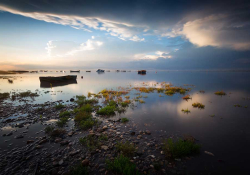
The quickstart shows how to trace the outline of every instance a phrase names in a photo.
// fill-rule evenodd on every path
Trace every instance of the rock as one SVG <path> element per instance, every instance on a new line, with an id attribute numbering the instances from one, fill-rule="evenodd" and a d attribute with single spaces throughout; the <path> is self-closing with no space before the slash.
<path id="1" fill-rule="evenodd" d="M 206 151 L 203 152 L 207 154 L 209 155 L 214 156 L 215 156 L 213 153 Z"/>
<path id="2" fill-rule="evenodd" d="M 61 165 L 62 165 L 64 161 L 62 160 L 64 159 L 60 160 L 58 164 Z"/>
<path id="3" fill-rule="evenodd" d="M 71 156 L 73 156 L 80 152 L 80 150 L 75 150 L 77 151 L 72 151 L 68 154 Z"/>
<path id="4" fill-rule="evenodd" d="M 103 145 L 102 147 L 101 145 L 101 149 L 105 150 L 105 151 L 109 149 L 108 146 Z"/>
<path id="5" fill-rule="evenodd" d="M 34 148 L 39 149 L 40 149 L 44 146 L 41 145 L 38 145 Z"/>
<path id="6" fill-rule="evenodd" d="M 8 136 L 13 135 L 13 133 L 11 132 L 5 135 Z"/>
<path id="7" fill-rule="evenodd" d="M 47 139 L 44 139 L 42 140 L 38 143 L 39 145 L 47 142 Z"/>
<path id="8" fill-rule="evenodd" d="M 68 133 L 68 137 L 69 135 L 70 137 L 75 133 L 72 131 Z"/>
<path id="9" fill-rule="evenodd" d="M 135 133 L 136 132 L 132 131 L 131 130 L 130 135 L 134 136 L 132 135 L 135 135 Z"/>
<path id="10" fill-rule="evenodd" d="M 90 160 L 86 159 L 82 161 L 82 166 L 88 166 L 89 165 L 89 161 Z"/>
<path id="11" fill-rule="evenodd" d="M 57 138 L 55 141 L 55 143 L 58 143 L 62 141 L 62 139 L 61 138 Z"/>
<path id="12" fill-rule="evenodd" d="M 70 102 L 74 102 L 74 98 L 72 98 L 71 97 Z"/>
<path id="13" fill-rule="evenodd" d="M 152 133 L 148 130 L 147 130 L 144 132 L 148 135 L 150 135 Z"/>
<path id="14" fill-rule="evenodd" d="M 163 151 L 160 152 L 163 156 L 164 152 Z"/>
<path id="15" fill-rule="evenodd" d="M 137 139 L 141 139 L 142 135 L 138 135 L 137 138 Z"/>
<path id="16" fill-rule="evenodd" d="M 19 135 L 15 136 L 16 139 L 20 139 L 24 137 L 23 135 Z"/>
<path id="17" fill-rule="evenodd" d="M 63 141 L 62 142 L 61 140 L 60 145 L 65 146 L 63 145 L 68 145 L 69 143 L 69 141 L 65 140 Z"/>
<path id="18" fill-rule="evenodd" d="M 31 140 L 27 140 L 27 144 L 33 143 L 35 141 Z"/>
<path id="19" fill-rule="evenodd" d="M 107 126 L 103 126 L 102 130 L 103 129 L 104 130 L 108 128 Z"/>

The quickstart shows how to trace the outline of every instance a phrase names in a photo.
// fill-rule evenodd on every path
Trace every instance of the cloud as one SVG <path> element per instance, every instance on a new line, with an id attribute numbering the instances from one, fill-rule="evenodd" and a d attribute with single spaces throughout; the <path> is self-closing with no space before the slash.
<path id="1" fill-rule="evenodd" d="M 169 52 L 156 51 L 155 53 L 149 54 L 138 54 L 134 55 L 134 58 L 137 60 L 157 60 L 159 58 L 169 59 L 173 57 L 170 55 L 169 56 Z"/>
<path id="2" fill-rule="evenodd" d="M 145 39 L 143 37 L 142 39 L 135 35 L 136 36 L 133 36 L 130 40 L 138 42 L 145 41 Z"/>
<path id="3" fill-rule="evenodd" d="M 53 57 L 62 57 L 71 56 L 77 54 L 78 52 L 89 51 L 94 50 L 103 45 L 103 42 L 89 39 L 84 43 L 79 44 L 71 41 L 50 41 L 47 43 L 47 47 L 45 49 L 47 50 L 48 56 Z"/>
<path id="4" fill-rule="evenodd" d="M 240 14 L 224 14 L 212 15 L 202 18 L 188 21 L 182 24 L 179 23 L 169 31 L 162 34 L 163 37 L 167 37 L 169 38 L 174 37 L 181 36 L 185 38 L 193 44 L 198 47 L 202 47 L 211 46 L 219 48 L 228 48 L 236 50 L 250 50 L 250 36 L 249 32 L 250 28 L 250 20 L 245 17 L 249 14 L 242 13 Z"/>
<path id="5" fill-rule="evenodd" d="M 144 41 L 144 38 L 140 39 L 136 34 L 144 30 L 145 29 L 140 26 L 136 26 L 131 24 L 120 22 L 108 20 L 102 18 L 96 17 L 85 17 L 74 15 L 65 15 L 52 13 L 38 12 L 24 12 L 3 6 L 0 6 L 0 11 L 3 11 L 18 15 L 19 15 L 47 22 L 52 23 L 70 26 L 75 29 L 79 30 L 83 30 L 87 32 L 92 32 L 91 28 L 92 29 L 96 30 L 100 30 L 109 32 L 110 35 L 115 36 L 123 40 L 127 40 L 128 39 L 132 41 Z"/>

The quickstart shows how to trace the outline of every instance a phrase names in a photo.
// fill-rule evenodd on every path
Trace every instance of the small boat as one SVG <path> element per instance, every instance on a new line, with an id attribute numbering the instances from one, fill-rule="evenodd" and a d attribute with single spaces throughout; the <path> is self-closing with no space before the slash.
<path id="1" fill-rule="evenodd" d="M 92 72 L 88 70 L 88 71 L 85 72 Z"/>
<path id="2" fill-rule="evenodd" d="M 68 75 L 66 76 L 62 76 L 54 77 L 50 76 L 46 77 L 39 77 L 40 81 L 55 82 L 61 82 L 71 80 L 76 80 L 77 76 L 78 75 Z"/>
<path id="3" fill-rule="evenodd" d="M 80 70 L 70 70 L 70 72 L 76 72 L 80 73 Z"/>
<path id="4" fill-rule="evenodd" d="M 116 72 L 120 72 L 120 70 L 116 70 Z"/>
<path id="5" fill-rule="evenodd" d="M 105 70 L 99 69 L 95 72 L 105 72 Z"/>
<path id="6" fill-rule="evenodd" d="M 126 70 L 121 70 L 121 72 L 126 72 Z"/>
<path id="7" fill-rule="evenodd" d="M 138 74 L 146 74 L 146 70 L 138 70 Z"/>
<path id="8" fill-rule="evenodd" d="M 38 71 L 30 71 L 30 73 L 38 73 Z"/>
<path id="9" fill-rule="evenodd" d="M 55 87 L 64 86 L 72 84 L 77 84 L 77 81 L 75 80 L 68 80 L 64 81 L 58 81 L 54 82 L 44 81 L 40 81 L 40 87 L 43 88 L 48 88 Z"/>

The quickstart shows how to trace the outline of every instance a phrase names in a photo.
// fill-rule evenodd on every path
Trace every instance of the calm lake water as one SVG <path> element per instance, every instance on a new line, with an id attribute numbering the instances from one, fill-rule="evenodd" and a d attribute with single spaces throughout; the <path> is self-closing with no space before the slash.
<path id="1" fill-rule="evenodd" d="M 143 99 L 146 104 L 136 104 L 135 108 L 130 108 L 123 114 L 119 117 L 126 117 L 134 121 L 143 130 L 147 129 L 156 135 L 182 136 L 185 134 L 191 135 L 197 139 L 202 146 L 201 154 L 195 158 L 187 162 L 187 166 L 190 172 L 200 172 L 200 174 L 218 173 L 225 174 L 237 173 L 238 174 L 246 174 L 250 173 L 248 165 L 250 161 L 248 153 L 250 145 L 250 72 L 202 72 L 166 71 L 149 71 L 145 76 L 139 75 L 135 71 L 129 72 L 121 72 L 117 73 L 113 71 L 99 74 L 93 70 L 90 74 L 82 70 L 81 73 L 53 73 L 23 74 L 13 75 L 13 84 L 9 83 L 7 79 L 0 79 L 0 92 L 21 91 L 31 90 L 33 92 L 38 90 L 41 95 L 32 103 L 43 103 L 47 101 L 68 100 L 76 95 L 83 95 L 87 96 L 87 92 L 97 93 L 104 89 L 112 89 L 116 90 L 120 87 L 129 87 L 142 86 L 144 82 L 151 86 L 157 83 L 165 82 L 191 89 L 188 93 L 193 99 L 186 101 L 182 99 L 183 95 L 175 94 L 172 96 L 168 96 L 163 93 L 161 98 L 157 92 L 146 94 L 142 93 L 143 96 L 147 95 L 148 97 Z M 71 84 L 63 86 L 51 87 L 44 87 L 40 85 L 39 76 L 58 76 L 64 74 L 78 75 L 77 80 L 77 84 Z M 195 102 L 199 102 L 205 104 L 205 109 L 200 110 L 191 106 Z M 213 93 L 220 90 L 226 91 L 227 96 L 218 96 Z M 180 110 L 188 108 L 192 113 L 186 114 Z M 211 152 L 216 156 L 211 156 L 204 153 L 205 150 Z M 235 103 L 243 106 L 241 107 L 234 107 Z M 130 96 L 133 97 L 134 93 L 131 92 Z M 205 93 L 199 91 L 204 89 Z M 50 91 L 46 93 L 43 92 Z"/>

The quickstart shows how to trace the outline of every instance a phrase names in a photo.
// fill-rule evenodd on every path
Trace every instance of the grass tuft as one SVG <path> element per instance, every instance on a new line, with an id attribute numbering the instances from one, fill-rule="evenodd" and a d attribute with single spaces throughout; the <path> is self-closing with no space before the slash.
<path id="1" fill-rule="evenodd" d="M 174 142 L 173 139 L 169 138 L 163 142 L 163 150 L 166 156 L 170 158 L 180 158 L 197 154 L 200 152 L 200 148 L 201 146 L 193 142 L 194 141 L 180 139 Z"/>
<path id="2" fill-rule="evenodd" d="M 115 147 L 116 147 L 116 149 L 124 155 L 127 156 L 133 156 L 134 153 L 136 149 L 135 148 L 134 144 L 132 144 L 127 141 L 124 143 L 120 143 L 122 142 L 117 143 Z"/>
<path id="3" fill-rule="evenodd" d="M 124 123 L 128 122 L 130 120 L 126 118 L 121 118 L 121 122 Z"/>
<path id="4" fill-rule="evenodd" d="M 206 106 L 201 103 L 193 103 L 192 106 L 196 108 L 202 109 L 206 108 L 204 107 Z"/>
<path id="5" fill-rule="evenodd" d="M 222 96 L 227 94 L 223 91 L 219 91 L 215 92 L 215 95 L 219 95 Z"/>
<path id="6" fill-rule="evenodd" d="M 129 158 L 122 155 L 119 155 L 121 156 L 115 158 L 114 161 L 106 160 L 107 169 L 114 172 L 115 174 L 128 175 L 138 175 L 140 174 L 138 170 L 136 169 L 136 165 L 134 163 L 130 162 L 130 160 Z"/>

